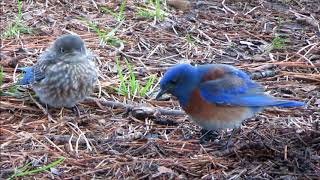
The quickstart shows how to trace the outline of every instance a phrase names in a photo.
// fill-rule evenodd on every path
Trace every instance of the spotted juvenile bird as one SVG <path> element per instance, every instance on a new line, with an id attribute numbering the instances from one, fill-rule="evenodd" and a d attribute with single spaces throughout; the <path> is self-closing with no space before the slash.
<path id="1" fill-rule="evenodd" d="M 262 111 L 264 108 L 273 106 L 280 107 L 290 107 L 303 106 L 304 103 L 296 101 L 283 100 L 264 94 L 262 87 L 250 79 L 250 77 L 244 72 L 230 65 L 216 64 L 193 66 L 189 64 L 181 64 L 173 67 L 166 72 L 160 82 L 161 91 L 158 94 L 156 98 L 158 99 L 165 93 L 170 93 L 177 98 L 181 106 L 194 122 L 207 130 L 216 130 L 228 128 L 238 128 L 244 120 L 254 116 L 258 112 Z"/>
<path id="2" fill-rule="evenodd" d="M 30 84 L 42 103 L 46 104 L 51 107 L 66 107 L 70 108 L 75 106 L 80 101 L 84 99 L 92 93 L 95 84 L 98 78 L 97 69 L 93 61 L 93 57 L 86 48 L 83 40 L 78 35 L 63 35 L 55 40 L 55 41 L 39 58 L 35 65 L 31 67 L 19 68 L 26 73 L 19 82 L 20 85 Z"/>

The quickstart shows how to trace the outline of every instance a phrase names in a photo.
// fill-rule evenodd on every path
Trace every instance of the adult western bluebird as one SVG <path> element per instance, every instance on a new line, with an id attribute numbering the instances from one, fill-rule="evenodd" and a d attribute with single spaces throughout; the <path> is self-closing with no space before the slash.
<path id="1" fill-rule="evenodd" d="M 166 72 L 160 82 L 161 90 L 157 96 L 157 99 L 165 93 L 170 93 L 177 98 L 181 106 L 194 122 L 207 130 L 216 130 L 228 128 L 238 128 L 244 120 L 254 116 L 254 114 L 263 110 L 264 108 L 272 106 L 283 107 L 287 107 L 304 106 L 302 102 L 283 100 L 277 99 L 268 95 L 264 94 L 261 86 L 251 80 L 249 76 L 244 72 L 232 66 L 220 64 L 200 65 L 195 67 L 189 64 L 181 64 L 173 67 Z"/>
<path id="2" fill-rule="evenodd" d="M 53 107 L 66 107 L 70 108 L 75 106 L 80 101 L 90 95 L 98 78 L 97 69 L 93 61 L 93 57 L 85 47 L 84 41 L 79 36 L 73 35 L 64 35 L 56 39 L 52 46 L 47 49 L 39 58 L 35 65 L 31 67 L 19 68 L 25 72 L 24 76 L 18 83 L 23 85 L 27 84 L 31 84 L 36 94 L 39 98 L 41 102 Z"/>

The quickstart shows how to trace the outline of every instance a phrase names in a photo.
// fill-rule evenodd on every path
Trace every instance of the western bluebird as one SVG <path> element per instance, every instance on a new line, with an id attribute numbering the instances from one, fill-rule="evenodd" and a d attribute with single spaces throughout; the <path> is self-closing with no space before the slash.
<path id="1" fill-rule="evenodd" d="M 181 64 L 173 67 L 166 72 L 160 82 L 161 90 L 157 96 L 157 99 L 165 93 L 170 93 L 177 98 L 181 106 L 194 122 L 207 130 L 216 130 L 228 128 L 238 128 L 244 120 L 253 116 L 267 107 L 273 106 L 282 107 L 288 107 L 303 106 L 304 103 L 295 101 L 281 100 L 270 96 L 263 93 L 263 88 L 253 81 L 250 78 L 246 73 L 230 65 L 216 64 L 193 66 L 189 64 Z"/>
<path id="2" fill-rule="evenodd" d="M 70 108 L 75 106 L 79 102 L 91 94 L 98 78 L 97 69 L 93 61 L 93 57 L 85 47 L 84 41 L 79 36 L 73 35 L 64 35 L 56 39 L 56 40 L 39 58 L 35 65 L 31 67 L 19 68 L 26 73 L 18 83 L 23 85 L 30 84 L 42 103 L 46 104 L 52 107 L 66 107 Z"/>

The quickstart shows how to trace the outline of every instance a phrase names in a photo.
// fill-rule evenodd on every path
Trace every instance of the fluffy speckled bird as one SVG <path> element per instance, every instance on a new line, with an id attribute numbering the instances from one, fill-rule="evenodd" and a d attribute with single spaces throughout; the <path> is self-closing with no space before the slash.
<path id="1" fill-rule="evenodd" d="M 51 107 L 65 107 L 70 108 L 75 106 L 79 102 L 91 94 L 98 79 L 97 69 L 93 61 L 93 57 L 86 48 L 83 40 L 78 35 L 63 35 L 56 39 L 54 43 L 44 52 L 40 56 L 38 60 L 34 66 L 21 68 L 20 69 L 25 72 L 24 76 L 18 83 L 22 85 L 31 84 L 33 89 L 41 102 Z"/>
<path id="2" fill-rule="evenodd" d="M 212 64 L 193 66 L 189 64 L 181 64 L 173 67 L 166 72 L 160 82 L 161 90 L 157 96 L 157 99 L 165 93 L 170 93 L 177 98 L 181 106 L 196 124 L 207 130 L 217 130 L 229 128 L 238 128 L 244 120 L 252 117 L 258 112 L 262 111 L 264 108 L 273 106 L 280 107 L 289 107 L 304 106 L 302 102 L 278 99 L 264 93 L 262 87 L 255 82 L 251 80 L 249 76 L 244 72 L 230 65 L 216 64 Z"/>

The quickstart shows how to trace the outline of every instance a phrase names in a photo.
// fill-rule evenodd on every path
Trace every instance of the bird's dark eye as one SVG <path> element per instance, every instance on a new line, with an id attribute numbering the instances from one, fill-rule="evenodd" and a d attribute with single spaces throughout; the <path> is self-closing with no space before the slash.
<path id="1" fill-rule="evenodd" d="M 62 48 L 60 48 L 60 52 L 63 53 L 66 51 Z"/>
<path id="2" fill-rule="evenodd" d="M 176 79 L 172 79 L 171 81 L 170 79 L 170 83 L 174 85 L 177 84 L 177 80 Z"/>

